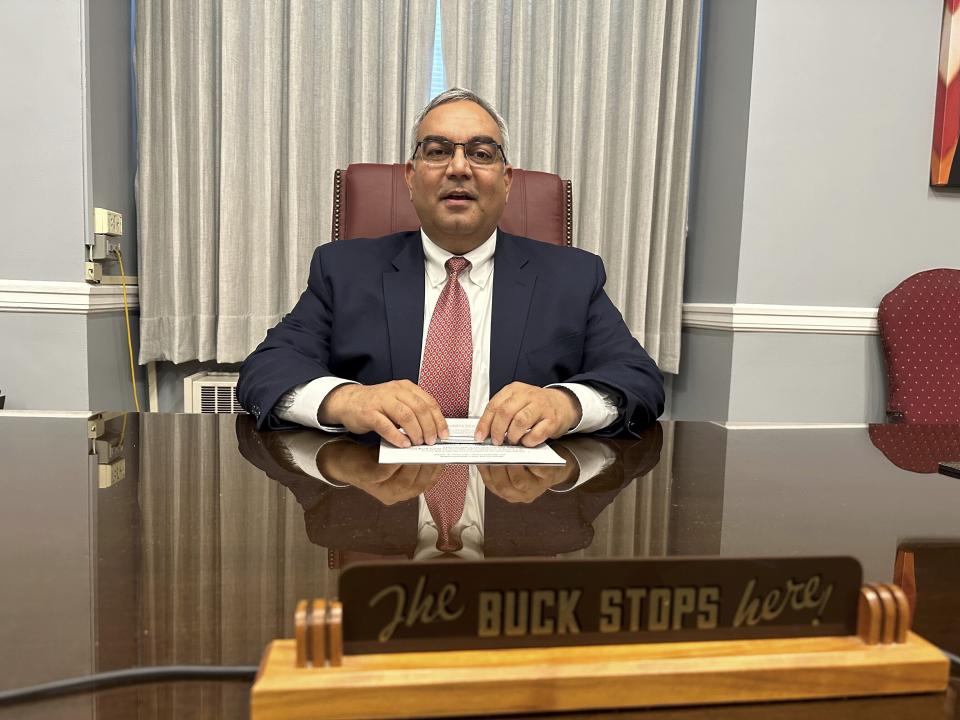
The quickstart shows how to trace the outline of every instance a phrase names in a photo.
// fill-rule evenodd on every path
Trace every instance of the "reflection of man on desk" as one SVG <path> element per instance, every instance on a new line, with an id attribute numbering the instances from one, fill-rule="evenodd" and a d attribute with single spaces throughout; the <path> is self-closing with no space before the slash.
<path id="1" fill-rule="evenodd" d="M 294 424 L 364 433 L 374 431 L 396 446 L 431 443 L 446 435 L 445 417 L 480 417 L 477 438 L 532 446 L 570 432 L 637 433 L 663 412 L 662 376 L 603 291 L 605 275 L 599 258 L 583 251 L 544 244 L 496 230 L 511 186 L 512 169 L 507 162 L 507 131 L 502 119 L 485 101 L 466 91 L 451 90 L 434 99 L 415 122 L 413 152 L 405 170 L 410 196 L 422 224 L 422 231 L 323 245 L 315 253 L 306 290 L 295 307 L 244 363 L 238 386 L 238 398 L 264 428 L 283 428 Z"/>
<path id="2" fill-rule="evenodd" d="M 397 557 L 424 559 L 443 556 L 467 558 L 557 555 L 583 549 L 593 540 L 593 521 L 633 480 L 649 472 L 659 462 L 663 431 L 658 423 L 648 426 L 637 439 L 601 440 L 587 437 L 567 438 L 551 444 L 567 461 L 566 466 L 471 466 L 465 504 L 454 533 L 461 539 L 460 547 L 446 551 L 438 549 L 439 527 L 419 495 L 433 486 L 444 465 L 378 465 L 377 447 L 348 440 L 329 442 L 330 436 L 312 431 L 265 433 L 256 431 L 251 417 L 239 416 L 237 423 L 238 447 L 245 458 L 292 491 L 304 511 L 307 534 L 312 542 L 330 549 L 370 558 Z"/>

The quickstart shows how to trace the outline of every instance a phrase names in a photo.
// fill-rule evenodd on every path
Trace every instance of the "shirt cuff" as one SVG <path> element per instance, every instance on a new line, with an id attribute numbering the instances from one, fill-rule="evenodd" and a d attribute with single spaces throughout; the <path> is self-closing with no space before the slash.
<path id="1" fill-rule="evenodd" d="M 331 426 L 319 424 L 318 411 L 322 403 L 331 391 L 344 384 L 355 384 L 355 381 L 329 376 L 315 379 L 307 383 L 295 387 L 283 395 L 275 407 L 275 413 L 279 418 L 308 427 L 319 429 L 328 432 L 347 432 L 343 426 Z"/>
<path id="2" fill-rule="evenodd" d="M 615 463 L 616 457 L 613 451 L 607 444 L 600 442 L 593 438 L 573 438 L 561 441 L 562 446 L 570 452 L 579 466 L 578 479 L 569 487 L 560 489 L 553 487 L 547 489 L 551 492 L 560 493 L 569 492 L 588 482 Z"/>
<path id="3" fill-rule="evenodd" d="M 346 485 L 340 485 L 329 480 L 320 473 L 317 463 L 317 458 L 320 451 L 324 446 L 335 441 L 342 442 L 349 441 L 344 438 L 332 438 L 305 431 L 300 431 L 284 435 L 281 441 L 289 452 L 291 462 L 306 474 L 336 488 L 350 487 Z"/>
<path id="4" fill-rule="evenodd" d="M 574 394 L 580 404 L 581 410 L 581 421 L 573 428 L 568 430 L 566 434 L 595 432 L 612 424 L 618 418 L 617 397 L 614 393 L 607 392 L 581 383 L 557 383 L 546 387 L 556 387 L 565 389 Z"/>

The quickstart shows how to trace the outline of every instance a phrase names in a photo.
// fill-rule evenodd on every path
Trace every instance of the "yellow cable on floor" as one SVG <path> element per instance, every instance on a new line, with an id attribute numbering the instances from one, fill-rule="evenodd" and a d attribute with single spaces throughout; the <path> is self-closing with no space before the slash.
<path id="1" fill-rule="evenodd" d="M 115 248 L 113 252 L 117 257 L 120 268 L 121 282 L 127 335 L 131 382 L 135 406 L 137 413 L 141 412 L 135 380 L 135 372 L 133 354 L 132 336 L 129 315 L 129 309 L 127 300 L 126 279 L 122 258 L 122 254 L 119 248 Z"/>

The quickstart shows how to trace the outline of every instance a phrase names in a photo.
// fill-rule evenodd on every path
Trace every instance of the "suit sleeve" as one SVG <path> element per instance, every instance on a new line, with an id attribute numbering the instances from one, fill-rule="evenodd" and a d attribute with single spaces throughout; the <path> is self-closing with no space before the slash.
<path id="1" fill-rule="evenodd" d="M 602 260 L 595 256 L 595 282 L 588 311 L 582 371 L 565 381 L 592 384 L 617 393 L 621 399 L 618 418 L 614 423 L 594 434 L 601 436 L 610 436 L 626 432 L 635 436 L 662 414 L 665 400 L 662 374 L 656 364 L 630 332 L 621 315 L 603 290 L 606 278 Z"/>
<path id="2" fill-rule="evenodd" d="M 239 402 L 256 420 L 258 429 L 284 429 L 298 427 L 276 416 L 274 407 L 283 394 L 297 386 L 318 378 L 333 375 L 329 368 L 330 338 L 333 315 L 332 294 L 329 283 L 323 274 L 321 249 L 317 248 L 312 260 L 307 287 L 295 306 L 275 327 L 269 330 L 264 340 L 244 362 L 240 370 L 237 392 Z"/>

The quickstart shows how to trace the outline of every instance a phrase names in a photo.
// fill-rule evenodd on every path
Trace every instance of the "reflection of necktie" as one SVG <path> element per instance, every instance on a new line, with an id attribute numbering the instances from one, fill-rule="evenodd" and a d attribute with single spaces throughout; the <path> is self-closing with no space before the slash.
<path id="1" fill-rule="evenodd" d="M 465 258 L 454 256 L 446 261 L 448 278 L 437 302 L 428 330 L 420 372 L 419 385 L 436 399 L 445 417 L 468 417 L 473 351 L 469 300 L 458 279 L 460 273 L 471 265 Z M 451 553 L 462 548 L 462 542 L 450 532 L 463 513 L 469 468 L 465 465 L 446 465 L 435 484 L 425 494 L 428 508 L 438 528 L 437 549 Z"/>

